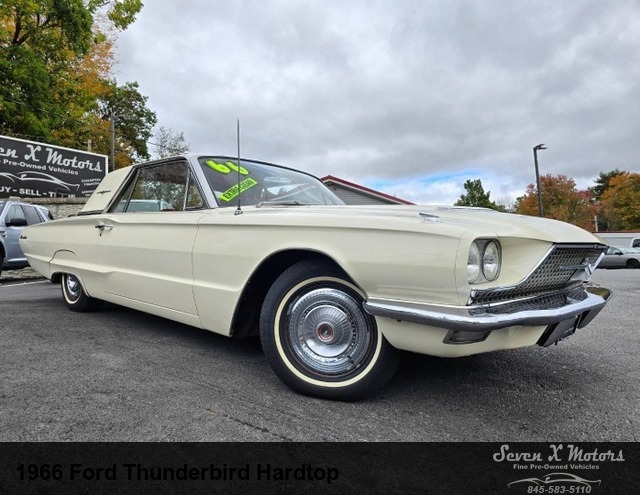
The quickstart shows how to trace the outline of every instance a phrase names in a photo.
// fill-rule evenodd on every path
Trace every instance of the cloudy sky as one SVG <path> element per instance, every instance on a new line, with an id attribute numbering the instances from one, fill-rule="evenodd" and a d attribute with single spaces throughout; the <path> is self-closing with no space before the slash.
<path id="1" fill-rule="evenodd" d="M 599 172 L 618 168 L 640 172 L 640 3 L 636 0 L 515 1 L 511 0 L 312 0 L 147 0 L 135 24 L 120 35 L 116 54 L 118 83 L 136 80 L 162 125 L 183 134 L 192 151 L 236 155 L 236 119 L 241 119 L 241 156 L 299 168 L 319 176 L 334 175 L 419 203 L 452 203 L 463 193 L 465 180 L 480 178 L 494 201 L 511 202 L 535 180 L 532 147 L 544 142 L 549 148 L 539 153 L 540 172 L 572 176 L 582 189 L 592 185 Z"/>

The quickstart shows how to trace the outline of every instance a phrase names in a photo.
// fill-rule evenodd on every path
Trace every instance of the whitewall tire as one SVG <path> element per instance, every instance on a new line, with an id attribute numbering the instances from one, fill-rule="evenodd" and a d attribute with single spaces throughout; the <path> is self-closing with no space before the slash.
<path id="1" fill-rule="evenodd" d="M 269 291 L 263 305 L 260 321 L 260 335 L 263 348 L 268 361 L 275 372 L 288 386 L 301 393 L 323 398 L 341 400 L 355 400 L 375 392 L 385 385 L 395 372 L 398 361 L 397 351 L 386 341 L 378 329 L 374 317 L 366 313 L 363 308 L 364 296 L 358 288 L 346 280 L 342 272 L 327 262 L 305 260 L 293 265 L 278 278 Z"/>
<path id="2" fill-rule="evenodd" d="M 65 273 L 62 277 L 61 284 L 64 301 L 68 308 L 74 311 L 80 312 L 95 311 L 100 305 L 100 301 L 87 295 L 79 278 L 72 274 Z"/>

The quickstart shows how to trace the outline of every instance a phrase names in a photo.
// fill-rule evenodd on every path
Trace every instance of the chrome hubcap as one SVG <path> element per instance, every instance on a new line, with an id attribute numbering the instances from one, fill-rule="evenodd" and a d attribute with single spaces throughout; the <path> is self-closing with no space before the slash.
<path id="1" fill-rule="evenodd" d="M 335 375 L 342 374 L 360 366 L 366 358 L 371 340 L 367 318 L 362 311 L 359 302 L 348 294 L 336 289 L 323 288 L 308 292 L 295 301 L 289 314 L 288 326 L 289 340 L 296 356 L 304 366 L 316 372 Z"/>
<path id="2" fill-rule="evenodd" d="M 67 274 L 65 277 L 65 285 L 66 291 L 69 297 L 70 298 L 75 300 L 80 296 L 81 290 L 81 285 L 78 278 L 73 275 Z"/>

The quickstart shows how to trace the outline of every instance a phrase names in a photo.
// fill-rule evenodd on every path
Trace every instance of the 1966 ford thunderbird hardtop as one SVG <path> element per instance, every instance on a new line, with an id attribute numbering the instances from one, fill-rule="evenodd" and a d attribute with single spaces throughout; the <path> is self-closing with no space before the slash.
<path id="1" fill-rule="evenodd" d="M 456 357 L 533 345 L 550 346 L 588 324 L 606 304 L 611 291 L 588 283 L 606 248 L 593 235 L 576 227 L 556 221 L 479 209 L 418 206 L 346 206 L 316 178 L 298 171 L 261 162 L 216 156 L 188 155 L 120 169 L 108 174 L 77 216 L 29 227 L 23 233 L 20 243 L 32 267 L 54 282 L 61 282 L 64 301 L 72 311 L 94 310 L 100 301 L 109 301 L 232 337 L 259 334 L 265 354 L 276 375 L 300 393 L 347 401 L 375 391 L 384 385 L 395 371 L 399 349 L 437 356 Z"/>

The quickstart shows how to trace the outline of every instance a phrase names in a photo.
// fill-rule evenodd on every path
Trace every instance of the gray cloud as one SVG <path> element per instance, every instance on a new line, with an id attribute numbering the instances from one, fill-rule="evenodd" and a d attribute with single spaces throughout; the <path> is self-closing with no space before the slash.
<path id="1" fill-rule="evenodd" d="M 408 182 L 415 178 L 415 190 L 403 189 L 417 201 L 451 202 L 463 191 L 462 180 L 426 195 L 422 177 L 470 170 L 470 179 L 481 177 L 494 198 L 523 193 L 527 184 L 533 181 L 532 146 L 544 141 L 550 148 L 540 156 L 542 173 L 565 173 L 586 187 L 600 172 L 618 168 L 637 170 L 640 85 L 640 8 L 635 1 L 512 2 L 507 0 L 469 1 L 267 1 L 205 2 L 168 0 L 147 3 L 135 24 L 119 37 L 118 54 L 118 81 L 137 80 L 163 125 L 184 133 L 193 150 L 235 154 L 235 118 L 241 118 L 243 155 L 297 167 L 319 175 L 330 174 L 361 182 L 376 181 L 400 176 Z"/>

